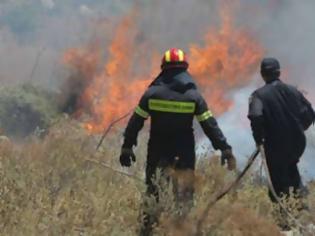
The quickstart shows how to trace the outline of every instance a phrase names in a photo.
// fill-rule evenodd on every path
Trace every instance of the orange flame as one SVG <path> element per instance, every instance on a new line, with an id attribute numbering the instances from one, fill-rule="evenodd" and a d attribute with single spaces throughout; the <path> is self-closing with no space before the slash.
<path id="1" fill-rule="evenodd" d="M 191 45 L 190 52 L 191 65 L 190 69 L 192 74 L 203 89 L 203 91 L 211 107 L 215 114 L 220 114 L 226 111 L 232 104 L 232 103 L 226 95 L 230 91 L 246 85 L 251 79 L 257 68 L 257 66 L 262 57 L 263 51 L 259 45 L 246 31 L 233 28 L 231 13 L 229 9 L 224 8 L 221 13 L 223 21 L 222 28 L 218 30 L 213 30 L 207 33 L 205 37 L 205 46 L 201 47 L 197 45 Z"/>
<path id="2" fill-rule="evenodd" d="M 86 129 L 93 133 L 101 132 L 113 121 L 135 107 L 140 97 L 151 81 L 154 75 L 158 72 L 156 66 L 159 59 L 152 50 L 152 45 L 144 40 L 139 40 L 135 19 L 137 15 L 137 11 L 132 11 L 119 24 L 108 50 L 109 56 L 106 63 L 102 67 L 101 54 L 101 47 L 95 46 L 87 50 L 81 49 L 72 49 L 67 51 L 64 56 L 64 62 L 81 74 L 83 78 L 89 82 L 80 99 L 78 111 L 89 114 L 91 118 L 86 123 Z M 201 47 L 193 43 L 189 51 L 190 71 L 199 85 L 208 102 L 211 109 L 218 115 L 226 111 L 232 103 L 226 94 L 231 91 L 247 84 L 250 80 L 257 67 L 263 52 L 259 44 L 244 31 L 233 28 L 231 13 L 223 10 L 222 15 L 223 23 L 221 29 L 213 29 L 205 35 L 205 45 Z M 153 54 L 148 59 L 147 51 Z M 100 67 L 104 69 L 97 71 Z M 140 68 L 143 64 L 145 68 Z"/>

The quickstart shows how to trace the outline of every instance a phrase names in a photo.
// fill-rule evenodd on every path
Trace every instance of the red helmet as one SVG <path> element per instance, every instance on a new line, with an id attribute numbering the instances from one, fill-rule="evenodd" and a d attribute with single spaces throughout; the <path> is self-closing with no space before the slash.
<path id="1" fill-rule="evenodd" d="M 188 68 L 188 64 L 186 56 L 183 50 L 175 48 L 173 48 L 171 49 L 166 51 L 162 60 L 161 68 L 164 70 L 164 69 L 175 68 L 183 68 L 187 69 Z"/>

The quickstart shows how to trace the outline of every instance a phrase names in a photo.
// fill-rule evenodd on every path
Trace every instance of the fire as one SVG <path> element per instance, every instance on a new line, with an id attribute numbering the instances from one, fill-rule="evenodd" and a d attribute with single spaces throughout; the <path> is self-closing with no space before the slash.
<path id="1" fill-rule="evenodd" d="M 79 73 L 85 81 L 86 86 L 78 102 L 77 114 L 88 114 L 89 119 L 85 121 L 87 130 L 93 133 L 101 132 L 114 120 L 132 110 L 137 104 L 138 100 L 152 80 L 157 75 L 160 58 L 156 56 L 156 51 L 152 49 L 152 45 L 144 39 L 140 39 L 136 24 L 137 12 L 134 10 L 122 20 L 116 29 L 111 43 L 107 49 L 108 55 L 104 64 L 101 56 L 102 48 L 99 44 L 85 49 L 69 49 L 64 56 L 64 62 Z M 228 96 L 229 92 L 247 84 L 252 77 L 262 56 L 262 50 L 258 43 L 245 31 L 234 28 L 231 13 L 223 10 L 222 15 L 223 22 L 221 29 L 212 29 L 205 35 L 203 47 L 192 43 L 188 52 L 191 73 L 197 82 L 211 109 L 217 116 L 228 110 L 232 103 Z"/>
<path id="2" fill-rule="evenodd" d="M 257 68 L 257 66 L 262 57 L 263 51 L 259 45 L 246 31 L 233 28 L 232 20 L 232 16 L 228 9 L 225 8 L 221 13 L 222 19 L 223 21 L 221 29 L 212 30 L 205 35 L 205 46 L 201 47 L 197 45 L 192 45 L 190 49 L 191 72 L 203 90 L 205 96 L 215 114 L 219 115 L 226 111 L 232 104 L 227 95 L 229 91 L 236 89 L 245 85 L 250 81 Z"/>
<path id="3" fill-rule="evenodd" d="M 126 16 L 119 24 L 116 31 L 111 44 L 108 49 L 109 56 L 104 66 L 101 65 L 101 61 L 98 54 L 103 50 L 100 46 L 96 50 L 92 50 L 86 54 L 87 51 L 82 52 L 82 49 L 72 49 L 67 51 L 64 56 L 64 62 L 77 70 L 85 79 L 90 81 L 83 92 L 79 102 L 79 106 L 77 110 L 77 114 L 88 113 L 92 119 L 86 122 L 85 126 L 87 130 L 93 133 L 102 132 L 106 126 L 114 120 L 123 115 L 134 108 L 138 99 L 140 98 L 141 94 L 149 84 L 151 80 L 145 80 L 149 75 L 140 76 L 134 72 L 134 66 L 133 61 L 135 53 L 135 40 L 137 36 L 134 22 L 136 11 L 133 11 L 130 15 Z M 98 74 L 94 69 L 103 66 Z M 94 67 L 88 63 L 94 61 Z"/>

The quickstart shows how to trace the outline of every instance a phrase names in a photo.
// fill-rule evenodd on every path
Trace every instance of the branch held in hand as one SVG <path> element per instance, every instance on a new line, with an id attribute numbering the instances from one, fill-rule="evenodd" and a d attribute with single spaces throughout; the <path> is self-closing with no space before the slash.
<path id="1" fill-rule="evenodd" d="M 129 112 L 118 118 L 109 124 L 109 126 L 105 129 L 104 133 L 99 142 L 96 148 L 96 151 L 98 151 L 104 140 L 110 131 L 117 123 L 126 118 L 132 113 L 134 109 L 130 110 Z"/>

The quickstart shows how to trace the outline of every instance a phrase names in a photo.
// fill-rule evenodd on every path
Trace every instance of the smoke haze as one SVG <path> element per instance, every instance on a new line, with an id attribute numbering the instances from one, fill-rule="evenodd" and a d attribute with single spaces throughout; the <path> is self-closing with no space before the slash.
<path id="1" fill-rule="evenodd" d="M 155 73 L 159 67 L 159 58 L 163 51 L 171 47 L 180 47 L 189 52 L 193 44 L 201 48 L 205 47 L 205 35 L 214 28 L 218 28 L 222 23 L 222 11 L 226 10 L 230 12 L 233 25 L 239 31 L 245 30 L 259 45 L 263 51 L 261 57 L 272 56 L 279 59 L 282 67 L 282 75 L 283 79 L 305 91 L 311 102 L 315 105 L 315 96 L 313 92 L 315 81 L 312 77 L 315 73 L 315 21 L 314 16 L 315 2 L 311 0 L 296 1 L 292 0 L 241 0 L 237 1 L 225 0 L 208 1 L 204 0 L 165 0 L 153 1 L 145 0 L 132 2 L 125 0 L 109 0 L 105 1 L 97 0 L 86 1 L 38 0 L 9 0 L 0 2 L 0 85 L 22 83 L 29 81 L 57 90 L 62 82 L 70 73 L 62 64 L 63 54 L 70 48 L 75 48 L 95 42 L 100 43 L 101 55 L 103 59 L 110 58 L 110 50 L 106 50 L 114 36 L 113 32 L 120 22 L 133 7 L 137 6 L 136 18 L 137 31 L 134 36 L 138 42 L 144 42 L 148 46 L 136 48 L 139 54 L 157 58 L 151 66 L 156 68 Z M 246 83 L 227 89 L 226 94 L 234 103 L 225 113 L 221 115 L 219 121 L 238 156 L 246 157 L 254 147 L 250 132 L 249 123 L 246 118 L 248 97 L 252 91 L 263 84 L 258 73 L 259 69 L 257 64 L 256 71 Z M 315 162 L 313 158 L 314 152 L 314 129 L 308 132 L 309 140 L 308 149 L 300 166 L 307 172 L 307 176 L 315 176 L 314 171 L 310 168 Z M 146 59 L 137 65 L 143 68 Z M 213 101 L 208 100 L 209 107 L 214 106 Z M 151 67 L 147 74 L 151 76 Z M 195 64 L 191 59 L 190 64 Z M 241 162 L 246 162 L 244 157 Z"/>

